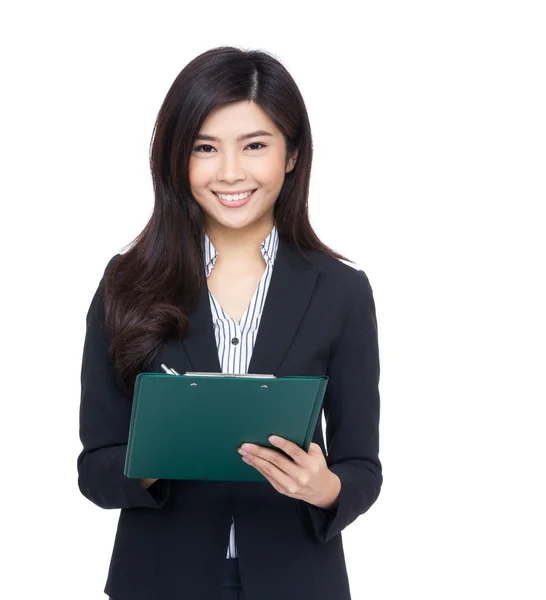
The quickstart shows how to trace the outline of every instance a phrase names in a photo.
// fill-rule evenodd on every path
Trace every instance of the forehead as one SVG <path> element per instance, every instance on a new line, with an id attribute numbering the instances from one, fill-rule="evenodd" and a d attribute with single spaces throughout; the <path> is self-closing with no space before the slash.
<path id="1" fill-rule="evenodd" d="M 276 136 L 281 135 L 281 133 L 275 125 L 271 118 L 266 114 L 264 110 L 255 103 L 245 101 L 231 104 L 214 109 L 207 117 L 199 131 L 200 134 L 205 134 L 214 136 L 223 139 L 234 139 L 242 134 L 257 130 L 264 130 Z"/>

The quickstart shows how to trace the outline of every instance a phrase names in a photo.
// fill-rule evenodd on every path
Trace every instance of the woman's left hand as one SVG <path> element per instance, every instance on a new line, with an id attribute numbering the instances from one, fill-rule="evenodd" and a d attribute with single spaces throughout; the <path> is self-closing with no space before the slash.
<path id="1" fill-rule="evenodd" d="M 322 451 L 318 444 L 311 442 L 308 454 L 296 444 L 283 438 L 271 436 L 269 441 L 288 455 L 288 457 L 276 450 L 252 444 L 243 444 L 238 451 L 246 462 L 258 470 L 271 484 L 279 492 L 290 497 L 303 500 L 315 506 L 325 509 L 332 509 L 336 506 L 341 487 L 340 478 L 329 469 Z"/>

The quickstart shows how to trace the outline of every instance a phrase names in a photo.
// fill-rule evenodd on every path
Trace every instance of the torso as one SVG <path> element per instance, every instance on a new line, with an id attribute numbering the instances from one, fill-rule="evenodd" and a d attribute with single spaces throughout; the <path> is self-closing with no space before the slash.
<path id="1" fill-rule="evenodd" d="M 232 318 L 238 324 L 251 301 L 266 268 L 265 262 L 262 258 L 261 264 L 258 263 L 254 266 L 245 270 L 243 274 L 235 275 L 226 271 L 217 260 L 207 280 L 208 289 L 221 306 L 224 312 Z"/>

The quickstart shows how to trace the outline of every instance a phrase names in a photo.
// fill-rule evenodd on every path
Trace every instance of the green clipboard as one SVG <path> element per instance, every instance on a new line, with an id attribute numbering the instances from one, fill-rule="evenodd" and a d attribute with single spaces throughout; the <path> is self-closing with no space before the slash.
<path id="1" fill-rule="evenodd" d="M 267 481 L 265 477 L 253 467 L 243 462 L 237 450 L 244 441 L 275 449 L 268 439 L 273 433 L 292 441 L 307 452 L 317 423 L 328 380 L 328 376 L 296 376 L 276 377 L 269 375 L 206 373 L 178 375 L 144 372 L 136 376 L 124 474 L 129 478 L 183 479 L 209 481 Z"/>

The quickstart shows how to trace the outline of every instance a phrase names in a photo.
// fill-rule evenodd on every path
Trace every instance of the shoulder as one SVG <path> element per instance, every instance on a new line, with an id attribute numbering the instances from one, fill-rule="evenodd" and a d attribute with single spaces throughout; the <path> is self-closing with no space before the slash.
<path id="1" fill-rule="evenodd" d="M 98 286 L 96 295 L 103 296 L 105 287 L 106 281 L 111 271 L 115 268 L 119 261 L 122 256 L 121 254 L 116 254 L 110 258 L 104 267 Z"/>
<path id="2" fill-rule="evenodd" d="M 103 271 L 99 283 L 97 291 L 104 295 L 105 288 L 106 286 L 106 282 L 109 277 L 111 273 L 118 265 L 123 256 L 123 255 L 118 253 L 111 257 L 103 268 Z"/>
<path id="3" fill-rule="evenodd" d="M 110 272 L 117 264 L 121 254 L 116 254 L 108 260 L 107 264 L 103 268 L 102 274 L 96 286 L 94 295 L 91 301 L 88 313 L 88 317 L 94 313 L 103 313 L 104 307 L 106 280 Z"/>
<path id="4" fill-rule="evenodd" d="M 317 251 L 308 251 L 307 254 L 311 262 L 319 269 L 320 277 L 320 284 L 336 291 L 336 293 L 346 295 L 350 297 L 361 294 L 365 288 L 371 288 L 369 280 L 365 271 L 351 264 L 346 263 L 341 260 Z"/>
<path id="5" fill-rule="evenodd" d="M 123 255 L 119 253 L 110 258 L 106 265 L 104 269 L 104 276 L 108 275 L 109 272 L 117 265 L 119 260 L 122 256 Z"/>

